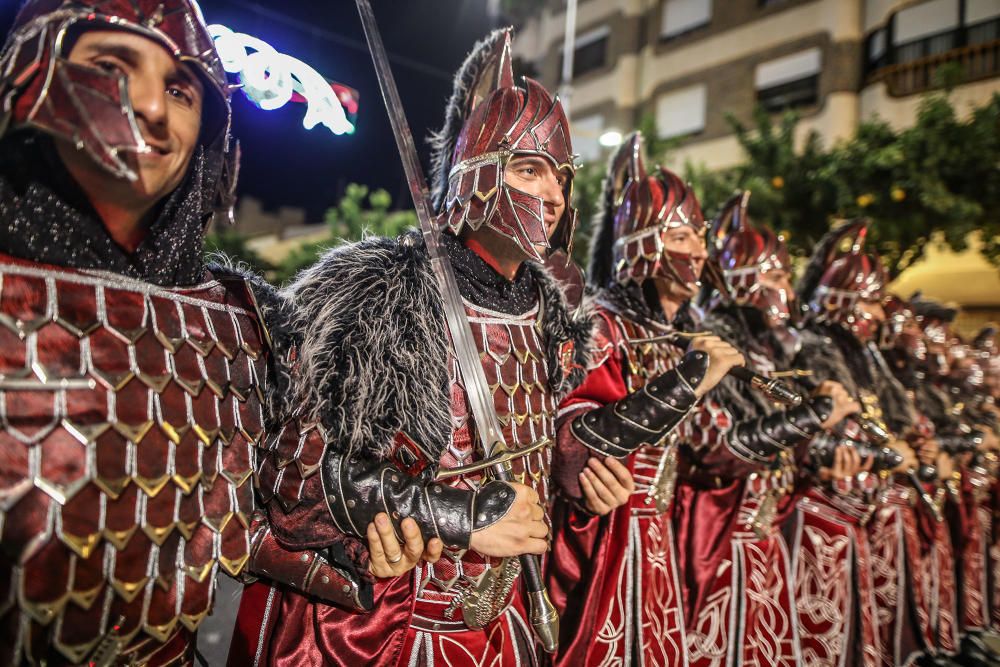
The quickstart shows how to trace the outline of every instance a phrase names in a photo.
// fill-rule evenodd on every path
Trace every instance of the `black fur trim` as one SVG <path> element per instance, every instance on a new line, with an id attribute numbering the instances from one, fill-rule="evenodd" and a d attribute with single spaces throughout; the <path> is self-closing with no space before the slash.
<path id="1" fill-rule="evenodd" d="M 302 333 L 298 370 L 292 394 L 295 403 L 305 407 L 305 421 L 321 421 L 328 430 L 331 446 L 342 450 L 355 449 L 384 460 L 392 452 L 395 435 L 401 430 L 417 443 L 435 465 L 452 434 L 446 327 L 439 292 L 425 249 L 414 234 L 398 240 L 374 238 L 330 250 L 288 288 L 288 298 L 295 303 L 295 328 Z M 541 326 L 548 342 L 547 360 L 551 367 L 550 389 L 561 397 L 582 381 L 589 359 L 593 320 L 587 309 L 570 314 L 557 283 L 538 265 L 530 264 L 544 299 Z M 560 354 L 565 341 L 573 341 L 576 367 L 566 378 L 561 373 Z"/>

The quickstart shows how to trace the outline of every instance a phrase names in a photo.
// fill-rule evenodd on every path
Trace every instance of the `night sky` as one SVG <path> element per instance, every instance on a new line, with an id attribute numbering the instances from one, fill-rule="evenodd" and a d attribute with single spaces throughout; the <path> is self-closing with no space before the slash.
<path id="1" fill-rule="evenodd" d="M 387 189 L 397 206 L 410 206 L 400 162 L 353 0 L 203 0 L 201 4 L 207 23 L 221 23 L 238 32 L 248 33 L 307 63 L 327 78 L 358 89 L 361 98 L 355 134 L 337 136 L 321 125 L 306 131 L 302 125 L 304 105 L 290 104 L 276 111 L 261 111 L 238 92 L 234 96 L 234 132 L 243 145 L 240 193 L 261 199 L 265 207 L 292 206 L 307 208 L 307 220 L 320 221 L 326 208 L 334 204 L 350 181 Z M 495 26 L 486 13 L 487 0 L 372 0 L 387 50 L 395 57 L 392 66 L 408 118 L 426 168 L 428 156 L 424 137 L 442 123 L 444 104 L 451 91 L 451 76 L 475 41 Z M 14 17 L 18 0 L 0 0 L 0 27 L 6 33 Z"/>

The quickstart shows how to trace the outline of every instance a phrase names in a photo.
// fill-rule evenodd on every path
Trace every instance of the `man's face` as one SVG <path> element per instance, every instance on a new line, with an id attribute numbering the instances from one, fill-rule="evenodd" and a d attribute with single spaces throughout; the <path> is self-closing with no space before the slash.
<path id="1" fill-rule="evenodd" d="M 691 265 L 696 276 L 701 276 L 707 256 L 704 228 L 699 232 L 689 225 L 683 225 L 667 229 L 661 234 L 665 253 L 675 253 L 689 255 Z M 675 280 L 658 278 L 657 282 L 661 294 L 665 293 L 676 300 L 686 300 L 694 297 L 697 289 L 693 286 L 683 284 Z M 662 261 L 670 262 L 671 258 L 668 254 Z"/>
<path id="2" fill-rule="evenodd" d="M 551 238 L 566 211 L 565 188 L 569 177 L 564 171 L 557 171 L 552 162 L 542 156 L 530 155 L 516 155 L 511 158 L 504 171 L 504 179 L 506 184 L 511 187 L 541 198 L 544 202 L 544 219 L 547 236 Z M 545 248 L 539 246 L 538 251 L 544 255 Z"/>
<path id="3" fill-rule="evenodd" d="M 59 153 L 70 173 L 92 200 L 113 200 L 121 205 L 150 208 L 178 187 L 185 176 L 198 141 L 201 125 L 204 89 L 201 81 L 188 67 L 178 62 L 159 44 L 138 34 L 113 30 L 84 32 L 75 43 L 68 57 L 68 61 L 122 75 L 127 79 L 129 96 L 140 132 L 151 151 L 134 157 L 138 180 L 132 182 L 109 175 L 85 153 L 67 142 L 57 141 Z"/>

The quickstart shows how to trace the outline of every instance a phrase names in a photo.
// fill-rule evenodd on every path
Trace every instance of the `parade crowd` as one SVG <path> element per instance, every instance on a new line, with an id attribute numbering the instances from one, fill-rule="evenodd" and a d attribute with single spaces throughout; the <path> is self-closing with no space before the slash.
<path id="1" fill-rule="evenodd" d="M 569 261 L 578 214 L 571 204 L 575 169 L 568 120 L 557 98 L 536 81 L 513 77 L 510 30 L 498 30 L 478 43 L 457 74 L 441 130 L 433 136 L 429 192 L 433 229 L 339 245 L 280 291 L 235 263 L 203 257 L 205 225 L 232 208 L 239 162 L 225 72 L 195 0 L 27 0 L 0 57 L 0 665 L 206 665 L 196 631 L 220 601 L 217 580 L 228 575 L 243 586 L 228 658 L 230 665 L 700 665 L 995 665 L 1000 619 L 999 348 L 995 327 L 964 338 L 954 329 L 955 309 L 923 297 L 890 293 L 886 269 L 866 245 L 868 220 L 839 221 L 797 268 L 782 236 L 748 214 L 750 192 L 736 193 L 712 220 L 684 180 L 645 158 L 641 134 L 630 134 L 609 161 L 585 272 Z"/>

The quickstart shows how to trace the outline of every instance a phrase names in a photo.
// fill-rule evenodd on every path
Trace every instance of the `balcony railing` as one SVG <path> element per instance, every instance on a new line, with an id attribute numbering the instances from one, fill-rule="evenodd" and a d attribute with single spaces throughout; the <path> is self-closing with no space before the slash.
<path id="1" fill-rule="evenodd" d="M 920 93 L 942 85 L 938 72 L 944 68 L 958 68 L 961 72 L 960 82 L 965 83 L 1000 76 L 1000 38 L 988 42 L 961 47 L 898 64 L 891 64 L 873 69 L 868 75 L 866 85 L 884 80 L 889 94 L 895 98 Z"/>

